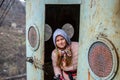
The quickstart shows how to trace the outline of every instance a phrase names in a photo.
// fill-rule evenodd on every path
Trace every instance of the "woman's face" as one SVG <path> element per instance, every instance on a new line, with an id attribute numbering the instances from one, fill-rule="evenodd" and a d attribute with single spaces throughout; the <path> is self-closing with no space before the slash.
<path id="1" fill-rule="evenodd" d="M 56 46 L 61 49 L 64 49 L 65 48 L 67 44 L 65 38 L 59 35 L 56 37 Z"/>

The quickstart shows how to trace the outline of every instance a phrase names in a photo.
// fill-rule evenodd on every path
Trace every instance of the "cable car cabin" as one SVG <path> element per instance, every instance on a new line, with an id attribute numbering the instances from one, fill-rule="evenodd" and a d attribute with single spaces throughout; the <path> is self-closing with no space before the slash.
<path id="1" fill-rule="evenodd" d="M 108 0 L 104 1 L 88 0 L 26 0 L 26 46 L 27 52 L 26 56 L 27 60 L 27 80 L 52 80 L 54 75 L 52 64 L 51 55 L 53 49 L 55 48 L 53 43 L 52 36 L 53 32 L 58 28 L 62 29 L 70 36 L 71 40 L 71 41 L 75 41 L 79 42 L 78 59 L 77 76 L 77 80 L 118 80 L 120 75 L 119 59 L 120 53 L 120 9 L 119 4 L 120 6 L 120 1 L 118 0 Z"/>

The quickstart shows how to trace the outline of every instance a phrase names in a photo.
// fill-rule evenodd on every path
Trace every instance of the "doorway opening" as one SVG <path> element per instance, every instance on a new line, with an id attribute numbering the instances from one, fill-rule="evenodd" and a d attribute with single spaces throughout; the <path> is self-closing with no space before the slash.
<path id="1" fill-rule="evenodd" d="M 58 28 L 65 29 L 63 30 L 67 31 L 71 38 L 71 41 L 77 41 L 78 43 L 79 35 L 79 29 L 80 25 L 79 27 L 80 23 L 79 24 L 80 20 L 80 5 L 78 4 L 53 4 L 55 5 L 51 4 L 47 4 L 46 6 L 45 4 L 45 44 L 44 42 L 45 48 L 44 61 L 45 65 L 44 80 L 52 80 L 54 75 L 52 64 L 51 55 L 52 51 L 55 47 L 53 43 L 52 36 L 53 32 Z"/>

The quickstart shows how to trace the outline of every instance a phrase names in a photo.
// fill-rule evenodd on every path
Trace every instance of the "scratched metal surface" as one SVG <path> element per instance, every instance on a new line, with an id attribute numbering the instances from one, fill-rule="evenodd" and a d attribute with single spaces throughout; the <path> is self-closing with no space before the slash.
<path id="1" fill-rule="evenodd" d="M 44 64 L 44 55 L 43 57 L 44 49 L 44 26 L 45 12 L 44 7 L 45 9 L 45 4 L 81 4 L 80 17 L 80 32 L 79 41 L 80 41 L 79 58 L 78 71 L 77 80 L 94 80 L 88 70 L 88 66 L 87 57 L 88 52 L 87 49 L 88 49 L 90 45 L 89 42 L 92 42 L 93 38 L 100 35 L 106 38 L 107 38 L 113 43 L 119 56 L 120 50 L 120 0 L 81 0 L 26 0 L 26 45 L 27 52 L 26 56 L 28 57 L 32 57 L 30 56 L 37 58 L 37 60 L 41 62 L 41 64 Z M 39 33 L 40 41 L 39 39 L 40 44 L 37 50 L 32 50 L 29 44 L 28 37 L 28 30 L 30 26 L 35 25 L 36 25 L 38 29 Z M 44 80 L 44 74 L 42 70 L 40 69 L 34 68 L 36 67 L 32 64 L 28 62 L 27 63 L 27 80 Z M 114 78 L 114 80 L 118 80 L 119 79 L 120 71 L 119 66 L 118 69 L 117 73 Z M 119 60 L 119 57 L 118 58 Z"/>
<path id="2" fill-rule="evenodd" d="M 26 46 L 27 52 L 26 57 L 33 57 L 35 62 L 34 64 L 27 62 L 27 80 L 44 80 L 44 75 L 43 70 L 40 69 L 40 67 L 43 63 L 44 65 L 44 55 L 43 57 L 44 53 L 43 55 L 44 51 L 44 47 L 43 49 L 44 45 L 44 36 L 43 38 L 44 32 L 44 4 L 43 0 L 26 0 Z M 38 38 L 39 35 L 39 41 L 37 41 L 38 43 L 36 44 L 39 44 L 38 48 L 36 50 L 32 49 L 30 43 L 29 45 L 28 36 L 28 31 L 30 27 L 31 26 L 36 26 L 37 30 L 38 29 L 37 33 L 38 31 L 38 35 L 36 37 Z"/>
<path id="3" fill-rule="evenodd" d="M 104 38 L 106 38 L 111 41 L 114 46 L 115 46 L 116 52 L 118 56 L 118 60 L 120 60 L 119 55 L 120 57 L 120 0 L 83 0 L 81 1 L 81 5 L 80 22 L 80 34 L 79 38 L 80 43 L 79 56 L 79 61 L 78 74 L 77 76 L 78 80 L 94 80 L 89 71 L 87 57 L 88 59 L 88 50 L 91 44 L 94 40 L 94 38 L 101 36 Z M 117 72 L 112 80 L 119 80 L 120 72 L 120 68 L 118 65 L 118 69 Z M 104 79 L 99 79 L 102 80 Z"/>

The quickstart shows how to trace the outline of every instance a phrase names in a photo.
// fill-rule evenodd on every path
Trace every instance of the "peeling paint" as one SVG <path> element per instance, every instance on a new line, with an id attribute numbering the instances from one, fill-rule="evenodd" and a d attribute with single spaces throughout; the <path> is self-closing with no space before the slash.
<path id="1" fill-rule="evenodd" d="M 118 0 L 118 2 L 117 0 L 113 9 L 113 18 L 112 16 L 113 20 L 115 16 L 115 18 L 120 18 L 120 0 Z"/>
<path id="2" fill-rule="evenodd" d="M 94 7 L 96 4 L 96 0 L 91 0 L 90 3 L 90 8 Z"/>
<path id="3" fill-rule="evenodd" d="M 119 0 L 117 8 L 119 9 L 116 11 L 116 15 L 119 14 L 120 14 L 120 0 Z"/>
<path id="4" fill-rule="evenodd" d="M 90 8 L 92 8 L 92 6 L 93 0 L 91 0 L 90 3 Z"/>

